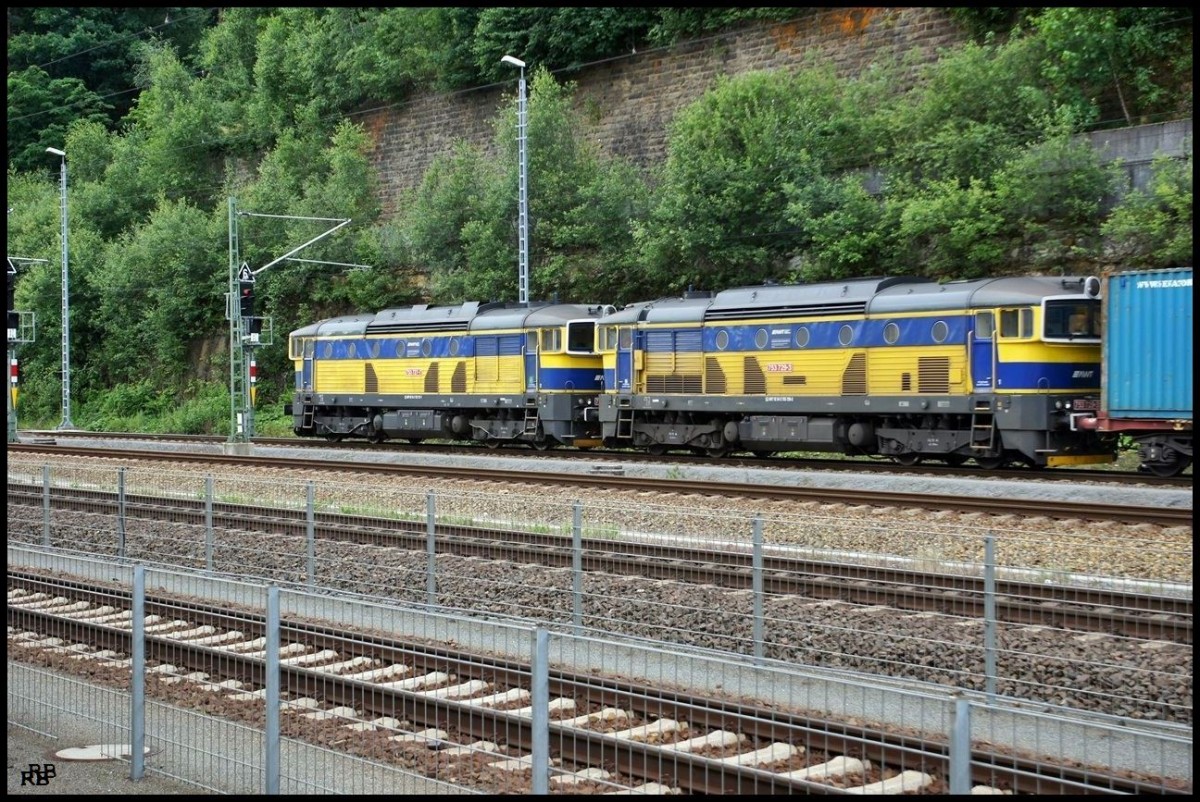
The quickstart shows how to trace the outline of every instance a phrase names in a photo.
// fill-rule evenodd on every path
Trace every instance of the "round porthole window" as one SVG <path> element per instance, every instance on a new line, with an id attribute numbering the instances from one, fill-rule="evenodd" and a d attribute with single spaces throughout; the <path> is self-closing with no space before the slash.
<path id="1" fill-rule="evenodd" d="M 719 350 L 723 350 L 727 349 L 729 342 L 729 334 L 727 330 L 719 330 L 716 336 L 716 346 Z"/>
<path id="2" fill-rule="evenodd" d="M 844 324 L 839 331 L 839 343 L 844 346 L 850 345 L 853 340 L 854 331 L 852 326 L 848 324 Z"/>
<path id="3" fill-rule="evenodd" d="M 810 341 L 810 330 L 806 327 L 801 326 L 797 331 L 795 337 L 795 343 L 798 348 L 803 348 L 807 347 Z"/>
<path id="4" fill-rule="evenodd" d="M 895 344 L 899 338 L 899 326 L 894 322 L 890 322 L 885 325 L 883 334 L 885 342 L 888 344 Z"/>
<path id="5" fill-rule="evenodd" d="M 379 340 L 372 340 L 370 347 L 370 353 L 373 358 L 378 358 L 380 354 L 381 348 L 381 344 Z"/>
<path id="6" fill-rule="evenodd" d="M 755 335 L 755 344 L 758 349 L 766 349 L 769 339 L 768 332 L 764 329 L 759 329 Z"/>
<path id="7" fill-rule="evenodd" d="M 458 356 L 460 352 L 460 339 L 456 337 L 455 338 L 451 338 L 449 346 L 449 352 L 451 356 Z"/>
<path id="8" fill-rule="evenodd" d="M 421 354 L 426 357 L 430 356 L 432 352 L 432 342 L 428 339 L 424 339 L 421 344 Z"/>
<path id="9" fill-rule="evenodd" d="M 325 358 L 332 358 L 333 350 L 333 346 L 331 342 L 327 342 L 323 344 L 322 355 Z"/>
<path id="10" fill-rule="evenodd" d="M 938 320 L 940 321 L 935 322 L 932 328 L 932 335 L 934 342 L 941 343 L 945 342 L 948 336 L 948 326 L 946 322 Z"/>

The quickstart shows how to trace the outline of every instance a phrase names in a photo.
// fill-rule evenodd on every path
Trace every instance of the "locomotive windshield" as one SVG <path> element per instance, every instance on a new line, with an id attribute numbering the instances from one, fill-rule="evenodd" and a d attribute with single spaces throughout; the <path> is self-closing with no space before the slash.
<path id="1" fill-rule="evenodd" d="M 595 349 L 595 322 L 590 320 L 581 320 L 568 322 L 567 353 L 593 353 Z"/>
<path id="2" fill-rule="evenodd" d="M 1097 299 L 1048 299 L 1044 305 L 1043 340 L 1094 340 L 1098 342 L 1101 336 L 1101 302 Z"/>

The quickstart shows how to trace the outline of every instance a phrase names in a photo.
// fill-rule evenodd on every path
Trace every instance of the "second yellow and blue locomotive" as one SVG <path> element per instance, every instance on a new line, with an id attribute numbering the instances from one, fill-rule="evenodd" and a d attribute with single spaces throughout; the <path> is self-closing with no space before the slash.
<path id="1" fill-rule="evenodd" d="M 1049 466 L 1111 462 L 1114 457 L 1114 438 L 1078 427 L 1078 419 L 1099 407 L 1101 347 L 1099 281 L 1095 278 L 1014 277 L 943 283 L 895 276 L 813 284 L 746 287 L 632 305 L 598 321 L 598 345 L 604 361 L 605 389 L 599 411 L 605 445 L 643 448 L 653 452 L 685 448 L 720 456 L 734 450 L 766 455 L 780 451 L 819 451 L 886 456 L 906 464 L 929 458 L 957 465 L 969 459 L 988 468 L 1009 463 Z"/>

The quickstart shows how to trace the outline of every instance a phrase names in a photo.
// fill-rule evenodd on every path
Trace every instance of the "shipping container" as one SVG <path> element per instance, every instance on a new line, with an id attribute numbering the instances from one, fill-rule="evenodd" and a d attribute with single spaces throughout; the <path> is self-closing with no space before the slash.
<path id="1" fill-rule="evenodd" d="M 1102 418 L 1174 421 L 1191 420 L 1193 413 L 1193 267 L 1164 269 L 1107 272 L 1102 278 L 1103 323 Z"/>

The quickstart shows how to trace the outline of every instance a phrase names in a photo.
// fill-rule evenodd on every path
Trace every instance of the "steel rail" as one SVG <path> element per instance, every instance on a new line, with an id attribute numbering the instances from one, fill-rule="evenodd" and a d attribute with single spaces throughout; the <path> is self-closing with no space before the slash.
<path id="1" fill-rule="evenodd" d="M 706 496 L 870 506 L 880 506 L 983 513 L 997 515 L 1042 516 L 1053 519 L 1073 519 L 1154 524 L 1164 526 L 1192 526 L 1191 508 L 1154 507 L 1025 499 L 982 498 L 956 494 L 905 493 L 865 489 L 860 490 L 631 477 L 517 470 L 493 469 L 478 465 L 468 468 L 454 466 L 404 465 L 334 460 L 147 451 L 98 448 L 81 448 L 43 444 L 9 444 L 9 454 L 54 454 L 59 456 L 230 465 L 257 467 L 369 473 L 520 484 L 525 486 L 541 484 L 577 488 L 652 491 L 667 494 L 697 494 Z"/>
<path id="2" fill-rule="evenodd" d="M 690 721 L 712 729 L 733 729 L 753 738 L 800 745 L 832 754 L 861 754 L 880 765 L 910 765 L 917 759 L 925 771 L 949 777 L 949 749 L 945 736 L 762 706 L 748 700 L 676 691 L 623 678 L 551 669 L 550 693 L 555 696 L 585 699 L 599 708 L 619 703 L 650 712 L 652 716 Z M 681 767 L 673 779 L 682 789 L 694 793 L 837 793 L 831 786 L 784 778 L 770 772 L 627 740 L 616 741 L 606 733 L 549 722 L 566 762 L 582 765 L 615 765 L 620 772 L 655 781 L 665 764 Z M 289 665 L 282 666 L 282 693 L 312 696 L 319 692 L 327 704 L 352 707 L 373 716 L 388 716 L 413 722 L 415 728 L 451 725 L 475 739 L 503 739 L 528 751 L 534 742 L 532 719 Z M 315 651 L 329 648 L 341 654 L 369 651 L 384 662 L 412 665 L 419 671 L 445 670 L 462 677 L 486 675 L 496 682 L 518 687 L 528 685 L 532 667 L 527 663 L 432 644 L 402 643 L 367 633 L 348 633 L 344 626 L 284 620 L 280 641 L 305 643 Z M 1186 787 L 1109 769 L 1008 752 L 994 745 L 987 751 L 971 750 L 971 780 L 993 786 L 1000 780 L 1018 793 L 1190 793 Z M 225 674 L 265 687 L 264 660 L 153 635 L 147 637 L 147 660 L 168 661 L 186 671 L 210 671 L 218 665 Z M 127 629 L 8 606 L 8 626 L 130 653 L 132 633 Z M 129 592 L 8 571 L 8 584 L 101 605 L 130 604 Z M 265 635 L 265 616 L 187 600 L 189 622 L 239 629 L 248 641 Z M 178 617 L 180 601 L 150 595 L 145 614 Z"/>

